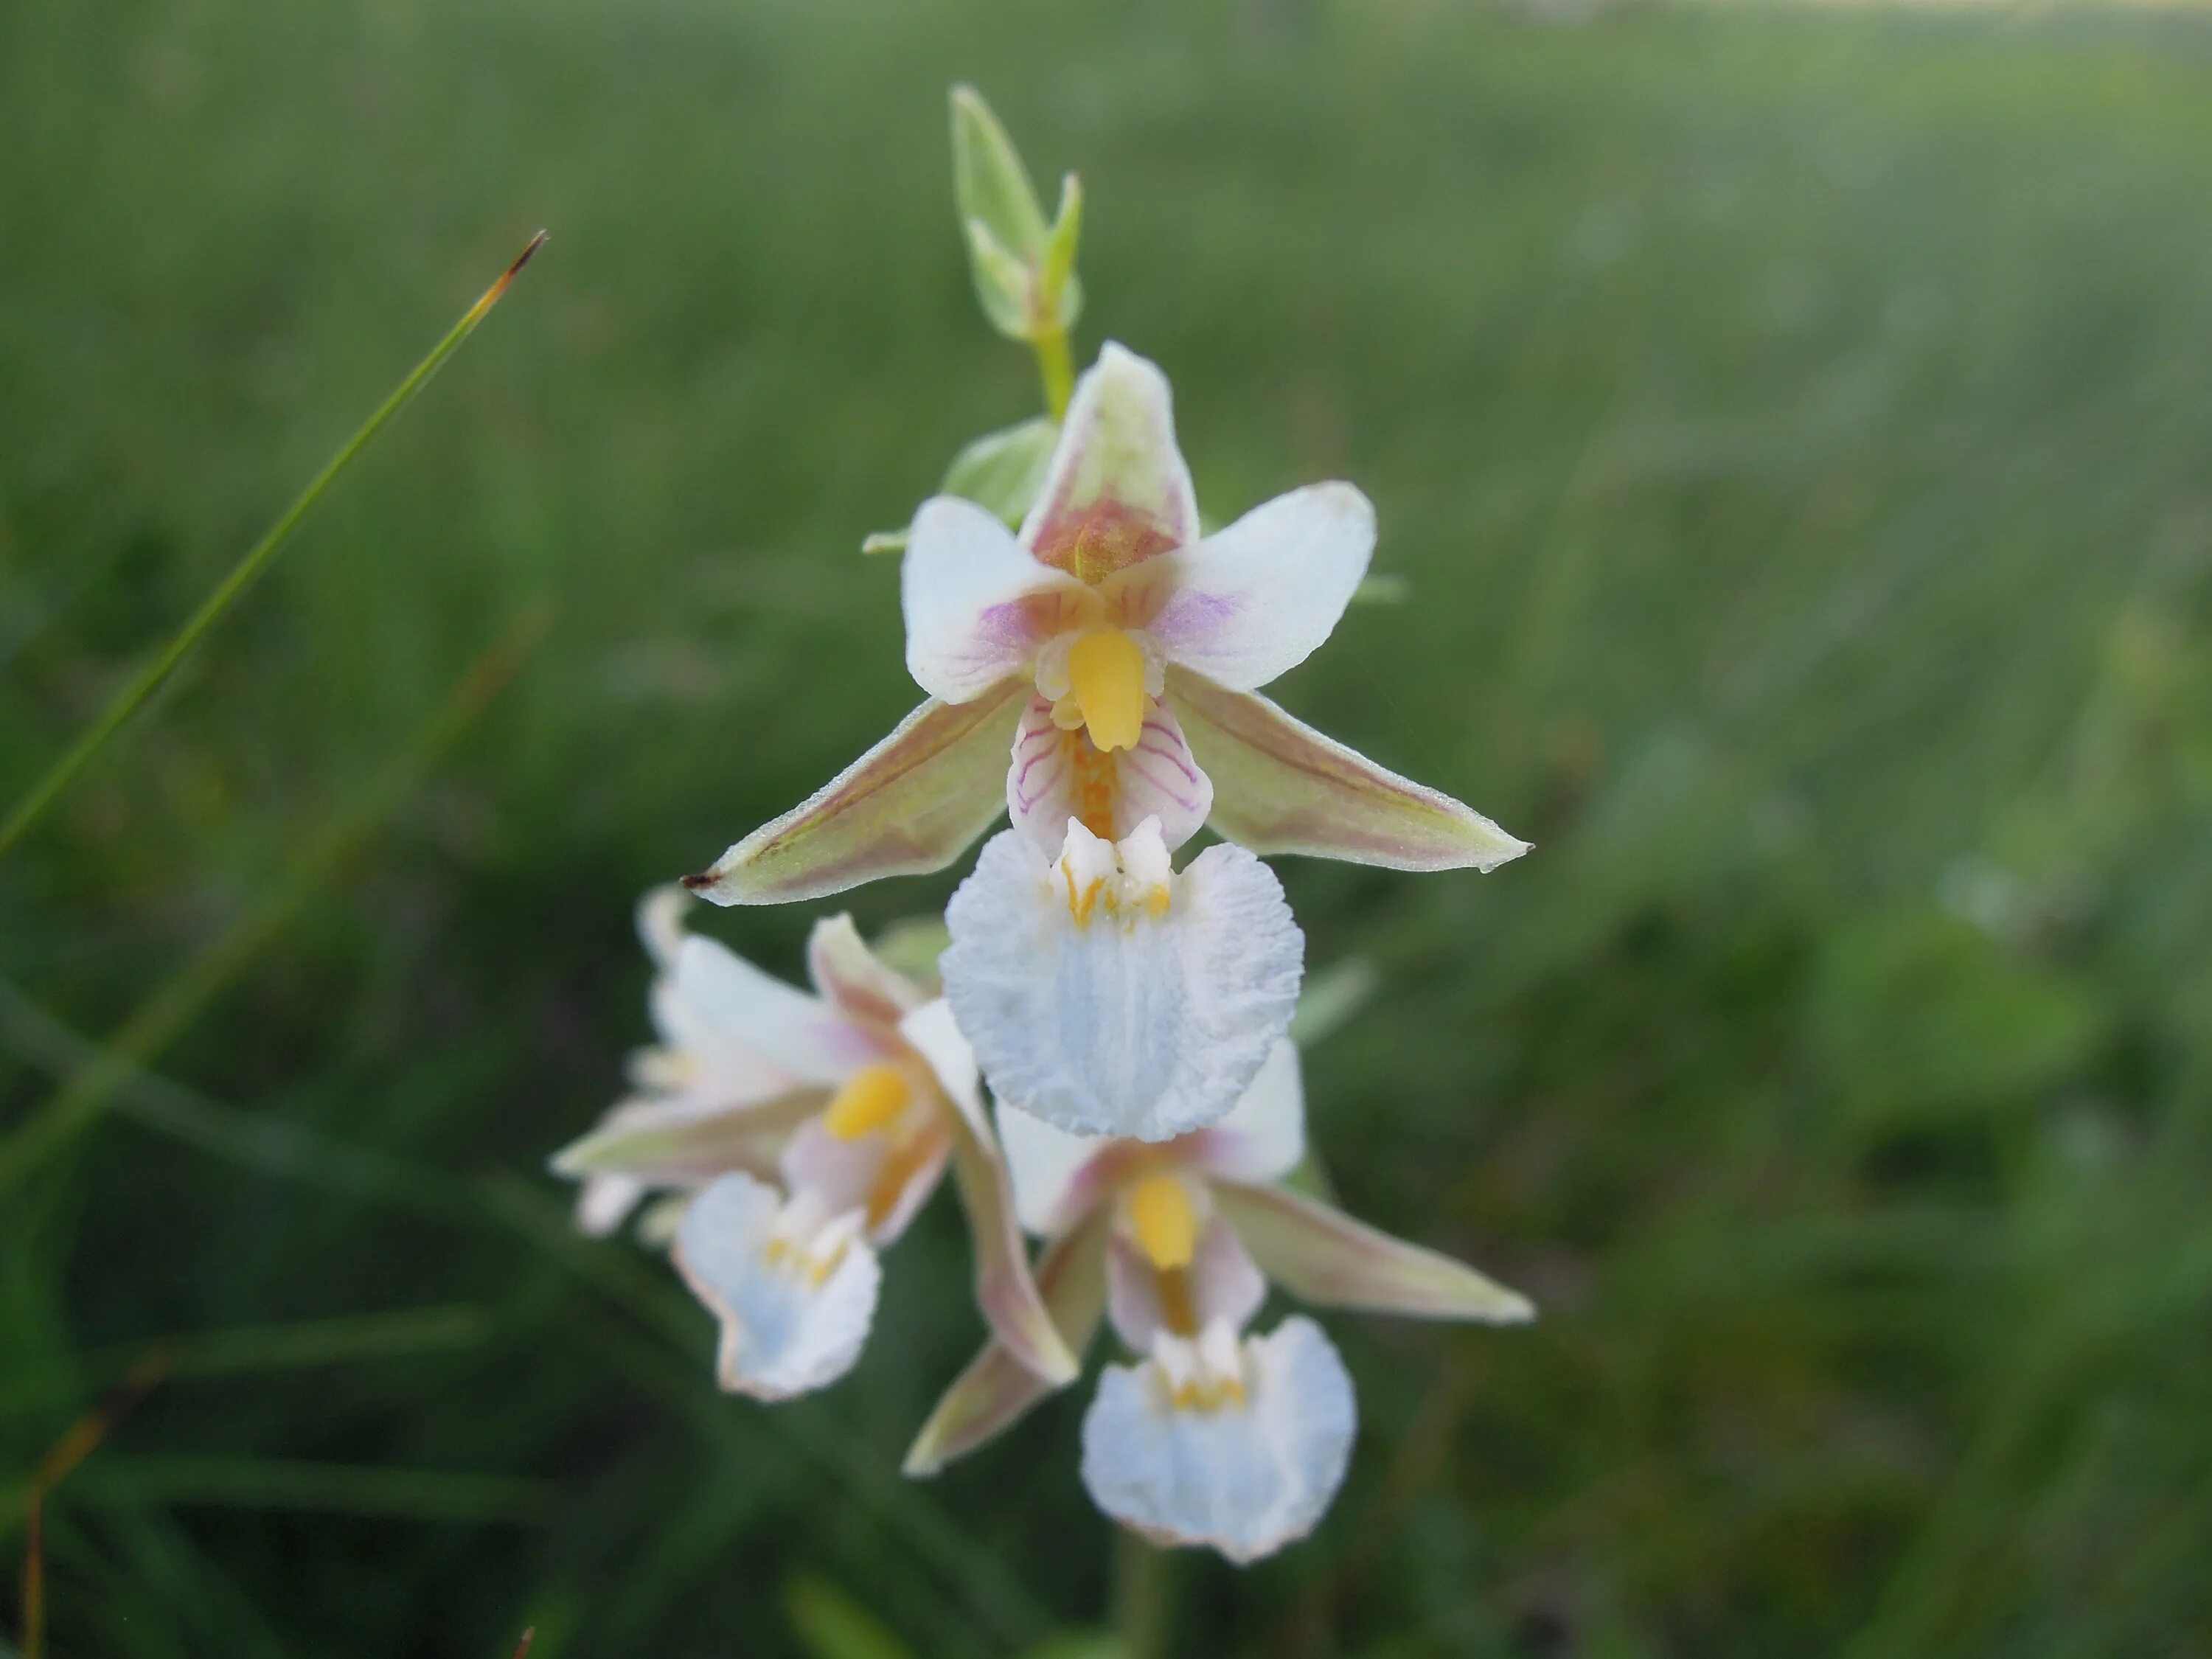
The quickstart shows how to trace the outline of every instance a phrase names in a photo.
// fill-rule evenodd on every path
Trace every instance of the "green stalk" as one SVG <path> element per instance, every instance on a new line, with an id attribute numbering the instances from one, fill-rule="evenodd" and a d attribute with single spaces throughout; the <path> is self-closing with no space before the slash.
<path id="1" fill-rule="evenodd" d="M 1165 1659 L 1173 1615 L 1170 1554 L 1134 1534 L 1117 1528 L 1115 1532 L 1111 1595 L 1113 1624 L 1121 1645 L 1117 1659 Z"/>
<path id="2" fill-rule="evenodd" d="M 262 538 L 244 555 L 167 644 L 147 662 L 92 724 L 17 803 L 0 827 L 0 857 L 3 857 L 65 791 L 88 763 L 169 678 L 197 644 L 269 564 L 332 483 L 390 420 L 403 409 L 476 329 L 547 237 L 541 230 L 505 271 L 332 458 Z"/>
<path id="3" fill-rule="evenodd" d="M 1054 422 L 1064 420 L 1073 389 L 1073 368 L 1068 335 L 1065 327 L 1055 327 L 1034 336 L 1032 342 L 1041 373 L 1047 412 Z M 4 841 L 0 841 L 0 851 L 4 851 Z"/>

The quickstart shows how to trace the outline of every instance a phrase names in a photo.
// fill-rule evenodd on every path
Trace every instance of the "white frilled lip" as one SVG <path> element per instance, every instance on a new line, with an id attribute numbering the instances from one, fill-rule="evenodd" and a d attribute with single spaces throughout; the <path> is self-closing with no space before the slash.
<path id="1" fill-rule="evenodd" d="M 925 690 L 949 703 L 965 702 L 1012 677 L 1031 672 L 1044 642 L 1060 634 L 1102 625 L 1143 634 L 1163 657 L 1238 690 L 1261 686 L 1304 659 L 1331 633 L 1369 566 L 1376 536 L 1372 506 L 1348 483 L 1313 485 L 1272 500 L 1212 537 L 1199 538 L 1187 468 L 1176 446 L 1167 380 L 1156 366 L 1109 343 L 1077 390 L 1044 489 L 1018 538 L 984 508 L 953 496 L 933 497 L 915 515 L 902 571 L 908 670 Z"/>
<path id="2" fill-rule="evenodd" d="M 691 1200 L 678 1227 L 672 1258 L 689 1286 L 720 1322 L 716 1376 L 722 1388 L 773 1402 L 824 1387 L 843 1376 L 857 1360 L 871 1328 L 880 1284 L 879 1263 L 848 1215 L 833 1261 L 823 1272 L 792 1255 L 771 1260 L 770 1246 L 785 1216 L 786 1201 L 775 1188 L 740 1173 L 720 1176 Z"/>
<path id="3" fill-rule="evenodd" d="M 1071 903 L 1066 872 L 1099 861 L 1096 839 L 1073 824 L 1061 862 L 1048 863 L 1021 836 L 1009 830 L 988 842 L 945 913 L 952 943 L 941 958 L 945 994 L 997 1097 L 1070 1132 L 1160 1141 L 1220 1120 L 1252 1082 L 1295 1011 L 1304 945 L 1276 878 L 1247 851 L 1217 845 L 1170 877 L 1156 837 L 1133 836 L 1115 849 L 1124 868 L 1141 852 L 1149 884 L 1170 895 L 1164 911 L 1127 904 L 1117 916 Z"/>
<path id="4" fill-rule="evenodd" d="M 1121 1139 L 1075 1135 L 1000 1102 L 996 1115 L 1023 1227 L 1039 1237 L 1058 1237 L 1106 1199 L 1121 1181 L 1140 1164 L 1150 1169 L 1167 1161 L 1206 1177 L 1255 1184 L 1273 1182 L 1291 1172 L 1304 1158 L 1304 1107 L 1296 1046 L 1286 1038 L 1276 1041 L 1252 1083 L 1220 1122 L 1159 1146 L 1141 1146 Z"/>
<path id="5" fill-rule="evenodd" d="M 1161 1361 L 1106 1367 L 1083 1426 L 1082 1475 L 1095 1503 L 1111 1517 L 1162 1546 L 1209 1547 L 1239 1565 L 1264 1558 L 1312 1531 L 1341 1486 L 1356 1431 L 1357 1411 L 1350 1378 L 1334 1347 L 1313 1321 L 1292 1316 L 1270 1335 L 1245 1340 L 1237 1352 L 1245 1398 L 1203 1409 L 1178 1406 Z"/>

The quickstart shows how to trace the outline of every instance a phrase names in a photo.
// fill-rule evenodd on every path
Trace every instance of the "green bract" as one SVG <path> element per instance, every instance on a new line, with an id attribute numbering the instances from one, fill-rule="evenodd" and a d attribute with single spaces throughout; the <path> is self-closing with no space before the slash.
<path id="1" fill-rule="evenodd" d="M 1042 489 L 1060 434 L 1056 422 L 1039 416 L 977 437 L 963 447 L 948 468 L 940 489 L 943 494 L 962 497 L 981 505 L 1010 525 L 1018 525 Z"/>

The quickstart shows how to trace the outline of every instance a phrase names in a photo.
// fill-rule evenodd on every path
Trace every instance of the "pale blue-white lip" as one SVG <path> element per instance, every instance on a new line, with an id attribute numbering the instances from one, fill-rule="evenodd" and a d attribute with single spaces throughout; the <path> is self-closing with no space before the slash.
<path id="1" fill-rule="evenodd" d="M 846 1227 L 832 1267 L 817 1278 L 803 1258 L 792 1251 L 772 1261 L 769 1249 L 787 1206 L 778 1190 L 745 1174 L 719 1176 L 691 1201 L 678 1228 L 672 1259 L 689 1285 L 721 1322 L 716 1373 L 722 1388 L 766 1401 L 783 1400 L 823 1387 L 842 1376 L 857 1360 L 871 1328 L 880 1284 L 880 1265 L 856 1227 Z"/>
<path id="2" fill-rule="evenodd" d="M 1158 1362 L 1107 1366 L 1083 1426 L 1083 1479 L 1095 1502 L 1109 1516 L 1162 1545 L 1210 1547 L 1239 1565 L 1266 1557 L 1313 1530 L 1341 1486 L 1356 1431 L 1356 1407 L 1350 1379 L 1335 1350 L 1313 1321 L 1293 1316 L 1267 1337 L 1247 1340 L 1242 1347 L 1246 1400 L 1205 1410 L 1175 1406 Z"/>
<path id="3" fill-rule="evenodd" d="M 1258 1073 L 1293 1012 L 1302 968 L 1303 940 L 1274 876 L 1246 851 L 1224 845 L 1208 848 L 1172 879 L 1165 913 L 1079 920 L 1033 847 L 1011 830 L 989 842 L 946 910 L 952 944 L 941 958 L 946 998 L 997 1096 L 1066 1132 L 1158 1141 L 1204 1127 L 1225 1116 Z"/>

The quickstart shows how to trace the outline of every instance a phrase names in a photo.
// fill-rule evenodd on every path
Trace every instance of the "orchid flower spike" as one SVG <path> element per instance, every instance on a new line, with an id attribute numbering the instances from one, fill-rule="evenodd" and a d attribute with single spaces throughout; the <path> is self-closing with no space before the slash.
<path id="1" fill-rule="evenodd" d="M 1293 719 L 1255 690 L 1298 664 L 1328 636 L 1367 569 L 1376 536 L 1372 507 L 1350 483 L 1314 484 L 1272 500 L 1212 536 L 1202 535 L 1189 473 L 1175 441 L 1169 384 L 1157 366 L 1110 343 L 1078 386 L 1043 483 L 1018 534 L 976 503 L 948 495 L 929 500 L 913 520 L 902 574 L 908 667 L 930 697 L 888 737 L 811 799 L 740 841 L 689 885 L 720 904 L 769 903 L 823 896 L 883 876 L 932 872 L 951 863 L 1005 807 L 1041 856 L 1060 856 L 1070 818 L 1104 842 L 1120 842 L 1152 818 L 1170 852 L 1205 823 L 1255 854 L 1303 853 L 1407 870 L 1492 869 L 1528 847 L 1457 800 L 1399 776 Z"/>
<path id="2" fill-rule="evenodd" d="M 647 1190 L 682 1194 L 673 1255 L 678 1271 L 722 1325 L 717 1376 L 724 1389 L 776 1401 L 828 1385 L 854 1364 L 872 1325 L 880 1279 L 876 1251 L 896 1239 L 951 1166 L 975 1241 L 977 1299 L 997 1340 L 1041 1377 L 1065 1382 L 1076 1370 L 1029 1273 L 1005 1165 L 980 1099 L 975 1064 L 945 1003 L 874 957 L 846 915 L 817 922 L 807 944 L 811 995 L 767 975 L 715 941 L 683 933 L 680 889 L 651 894 L 641 907 L 641 929 L 659 969 L 651 1004 L 663 1043 L 633 1063 L 638 1096 L 614 1108 L 594 1130 L 554 1157 L 553 1169 L 584 1182 L 579 1219 L 589 1231 L 610 1231 Z"/>
<path id="3" fill-rule="evenodd" d="M 1023 1224 L 1049 1240 L 1037 1264 L 1038 1284 L 1070 1348 L 1080 1352 L 1105 1316 L 1138 1361 L 1106 1366 L 1083 1425 L 1082 1478 L 1101 1510 L 1158 1544 L 1207 1547 L 1241 1564 L 1270 1554 L 1312 1530 L 1341 1486 L 1357 1425 L 1352 1387 L 1340 1357 L 1314 1321 L 1294 1316 L 1262 1336 L 1246 1335 L 1271 1279 L 1309 1304 L 1492 1324 L 1525 1322 L 1534 1311 L 1527 1299 L 1449 1257 L 1384 1234 L 1279 1183 L 1304 1158 L 1304 1107 L 1297 1053 L 1287 1041 L 1278 1043 L 1250 1089 L 1219 1124 L 1161 1146 L 1075 1138 L 1002 1106 L 999 1116 Z M 1052 1389 L 994 1340 L 946 1393 L 907 1456 L 907 1473 L 926 1476 L 996 1437 Z"/>

